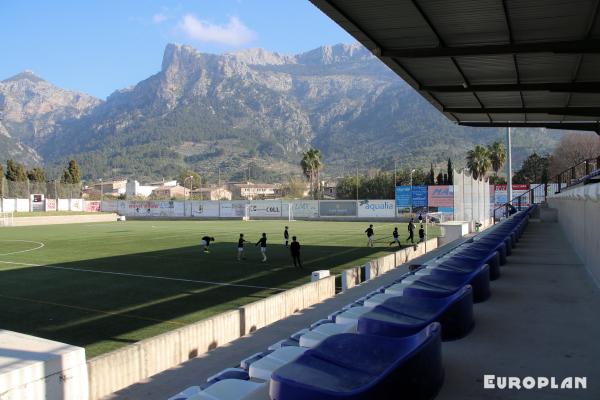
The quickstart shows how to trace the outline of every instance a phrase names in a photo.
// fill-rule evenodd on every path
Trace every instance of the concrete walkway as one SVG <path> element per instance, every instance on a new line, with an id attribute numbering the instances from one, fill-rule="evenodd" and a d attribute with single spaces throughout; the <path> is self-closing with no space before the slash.
<path id="1" fill-rule="evenodd" d="M 464 339 L 443 343 L 443 356 L 446 373 L 446 381 L 437 399 L 441 400 L 524 399 L 600 399 L 600 290 L 594 283 L 563 235 L 557 223 L 531 222 L 507 264 L 502 267 L 502 277 L 492 283 L 492 296 L 489 301 L 475 306 L 476 325 L 473 331 Z M 538 377 L 557 377 L 558 386 L 564 377 L 577 376 L 587 376 L 587 390 L 503 390 L 483 388 L 483 374 L 492 374 L 497 376 Z"/>
<path id="2" fill-rule="evenodd" d="M 502 278 L 492 283 L 492 298 L 486 302 L 475 306 L 476 327 L 468 336 L 460 340 L 443 343 L 443 355 L 447 379 L 438 397 L 443 400 L 518 399 L 600 399 L 600 290 L 594 285 L 556 223 L 531 222 L 509 261 L 502 269 Z M 406 267 L 401 267 L 379 278 L 352 289 L 314 307 L 257 331 L 252 334 L 115 393 L 109 399 L 133 399 L 164 400 L 187 387 L 205 382 L 206 378 L 223 369 L 237 365 L 240 360 L 305 327 L 380 286 L 398 278 L 407 271 Z M 556 376 L 559 384 L 564 376 L 587 376 L 588 390 L 483 390 L 483 374 L 494 374 L 498 376 Z M 416 265 L 434 257 L 448 249 L 442 248 L 412 261 Z"/>

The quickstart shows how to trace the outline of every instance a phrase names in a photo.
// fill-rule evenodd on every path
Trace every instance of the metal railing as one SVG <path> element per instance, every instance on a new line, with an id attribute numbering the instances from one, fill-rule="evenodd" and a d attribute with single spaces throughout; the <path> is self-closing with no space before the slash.
<path id="1" fill-rule="evenodd" d="M 600 169 L 600 155 L 598 157 L 584 160 L 577 164 L 559 173 L 551 181 L 557 182 L 557 191 L 554 193 L 560 193 L 562 189 L 582 183 L 587 177 Z M 535 195 L 536 189 L 543 187 L 544 203 L 547 199 L 549 183 L 547 182 L 529 188 L 526 192 L 515 197 L 505 204 L 494 209 L 493 212 L 494 224 L 500 220 L 510 215 L 515 212 L 527 207 L 531 204 L 535 204 Z M 500 216 L 497 215 L 500 210 Z"/>

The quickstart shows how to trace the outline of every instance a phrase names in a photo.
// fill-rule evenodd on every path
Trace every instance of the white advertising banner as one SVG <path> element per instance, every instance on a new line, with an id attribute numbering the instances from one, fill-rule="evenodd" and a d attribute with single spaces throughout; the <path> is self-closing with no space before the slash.
<path id="1" fill-rule="evenodd" d="M 58 211 L 69 211 L 69 199 L 58 199 Z"/>
<path id="2" fill-rule="evenodd" d="M 83 206 L 83 202 L 82 199 L 70 199 L 70 211 L 79 212 L 80 212 L 84 210 Z"/>
<path id="3" fill-rule="evenodd" d="M 392 218 L 395 216 L 394 205 L 394 200 L 360 200 L 358 208 L 358 217 L 367 218 L 371 217 L 388 218 Z"/>
<path id="4" fill-rule="evenodd" d="M 294 201 L 292 204 L 292 215 L 295 219 L 296 217 L 300 218 L 318 218 L 319 216 L 318 200 L 308 200 L 304 201 L 300 200 L 301 201 Z"/>
<path id="5" fill-rule="evenodd" d="M 134 216 L 151 216 L 155 217 L 164 216 L 164 217 L 175 216 L 175 206 L 173 201 L 128 201 L 126 206 L 125 215 Z M 183 206 L 181 203 L 181 215 L 183 215 Z"/>
<path id="6" fill-rule="evenodd" d="M 219 217 L 219 201 L 192 201 L 192 217 Z"/>
<path id="7" fill-rule="evenodd" d="M 243 217 L 245 214 L 245 208 L 248 202 L 243 200 L 237 201 L 220 201 L 220 217 Z"/>
<path id="8" fill-rule="evenodd" d="M 171 203 L 172 207 L 172 212 L 169 216 L 181 217 L 185 215 L 185 206 L 184 202 L 180 201 L 177 201 L 173 202 L 168 202 L 166 203 Z"/>
<path id="9" fill-rule="evenodd" d="M 29 212 L 30 210 L 30 204 L 29 199 L 17 199 L 16 202 L 16 211 L 19 212 Z"/>
<path id="10" fill-rule="evenodd" d="M 15 212 L 16 210 L 16 199 L 3 199 L 2 202 L 2 211 L 5 212 Z"/>
<path id="11" fill-rule="evenodd" d="M 252 217 L 282 217 L 282 202 L 278 200 L 270 201 L 265 200 L 263 201 L 251 201 L 249 207 L 249 215 Z"/>
<path id="12" fill-rule="evenodd" d="M 117 212 L 118 210 L 118 206 L 119 202 L 115 201 L 102 201 L 101 206 L 101 210 L 107 212 Z"/>

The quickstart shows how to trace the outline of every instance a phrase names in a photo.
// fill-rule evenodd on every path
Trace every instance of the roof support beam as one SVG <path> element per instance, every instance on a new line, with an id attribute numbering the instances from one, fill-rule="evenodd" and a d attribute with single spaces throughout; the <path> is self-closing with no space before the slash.
<path id="1" fill-rule="evenodd" d="M 594 122 L 586 123 L 584 122 L 580 123 L 572 122 L 574 123 L 566 122 L 527 122 L 517 123 L 509 122 L 505 123 L 499 122 L 494 122 L 490 123 L 484 122 L 461 122 L 458 124 L 462 126 L 479 127 L 517 127 L 534 128 L 541 127 L 551 129 L 573 130 L 582 131 L 593 131 L 600 135 L 600 122 Z"/>
<path id="2" fill-rule="evenodd" d="M 461 114 L 512 114 L 535 113 L 558 115 L 580 116 L 591 117 L 600 117 L 600 107 L 543 107 L 539 108 L 529 107 L 503 107 L 499 108 L 447 108 L 443 111 Z"/>
<path id="3" fill-rule="evenodd" d="M 463 86 L 461 85 L 426 85 L 421 87 L 422 90 L 437 92 L 459 93 L 462 92 L 468 93 L 473 92 L 506 92 L 529 91 L 569 92 L 578 93 L 600 93 L 600 82 L 569 82 L 567 83 L 531 83 L 509 84 L 492 84 L 470 85 Z"/>
<path id="4" fill-rule="evenodd" d="M 590 53 L 600 53 L 600 40 L 596 39 L 587 39 L 583 40 L 560 42 L 551 42 L 508 44 L 499 45 L 467 46 L 453 47 L 445 46 L 422 48 L 401 48 L 397 49 L 391 48 L 381 50 L 381 57 L 408 58 L 454 57 L 461 56 L 471 56 L 528 53 L 565 53 L 569 54 Z"/>

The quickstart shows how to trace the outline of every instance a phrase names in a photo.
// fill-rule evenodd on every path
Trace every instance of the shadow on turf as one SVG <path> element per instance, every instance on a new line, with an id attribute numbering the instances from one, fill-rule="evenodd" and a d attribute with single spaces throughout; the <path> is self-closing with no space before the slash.
<path id="1" fill-rule="evenodd" d="M 239 262 L 235 260 L 235 243 L 220 243 L 215 246 L 211 245 L 212 254 L 203 254 L 199 246 L 187 247 L 50 265 L 0 271 L 0 318 L 3 328 L 85 347 L 105 341 L 114 344 L 102 345 L 87 356 L 98 354 L 196 321 L 274 294 L 278 290 L 232 286 L 216 286 L 211 284 L 89 272 L 84 270 L 113 272 L 148 276 L 218 282 L 231 282 L 235 284 L 287 289 L 306 282 L 312 270 L 327 268 L 326 262 L 307 263 L 305 268 L 283 267 L 292 263 L 288 251 L 284 246 L 270 246 L 269 251 L 270 263 L 260 263 L 258 249 L 248 248 L 248 260 Z M 302 246 L 303 254 L 313 254 L 325 259 L 336 256 L 336 266 L 386 249 L 382 248 L 356 248 L 337 246 Z M 220 251 L 231 255 L 231 259 L 222 260 L 215 257 Z M 47 268 L 52 266 L 82 270 L 76 271 L 67 269 Z"/>

